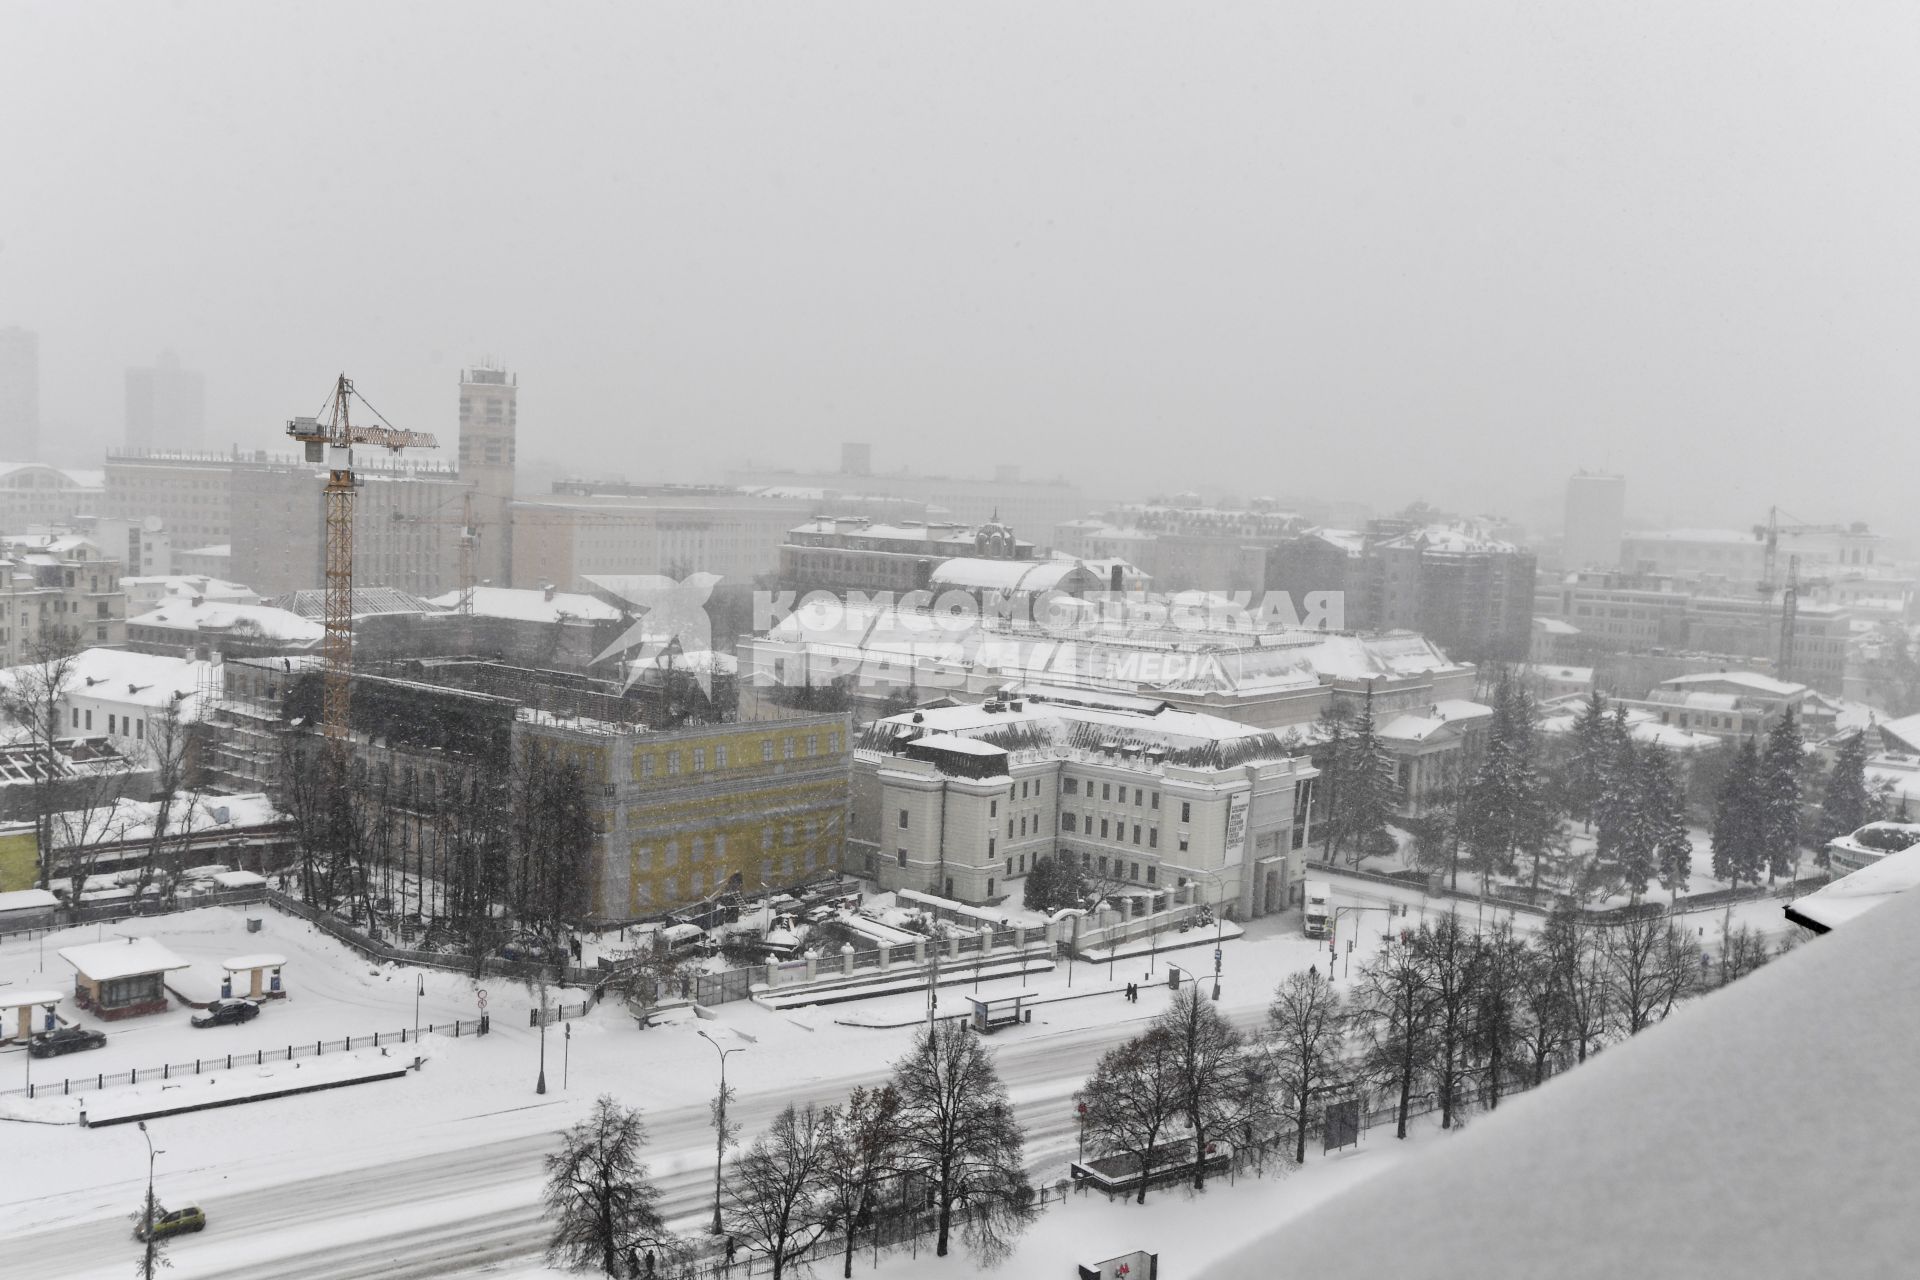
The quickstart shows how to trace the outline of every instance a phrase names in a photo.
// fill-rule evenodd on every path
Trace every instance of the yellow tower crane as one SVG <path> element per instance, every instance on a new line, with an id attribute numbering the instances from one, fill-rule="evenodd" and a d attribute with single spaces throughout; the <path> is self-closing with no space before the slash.
<path id="1" fill-rule="evenodd" d="M 438 444 L 433 434 L 395 429 L 355 389 L 351 380 L 342 372 L 318 417 L 291 418 L 286 425 L 286 434 L 303 445 L 307 462 L 326 464 L 325 505 L 325 574 L 323 652 L 324 683 L 322 725 L 326 740 L 343 750 L 348 735 L 351 693 L 353 602 L 353 505 L 358 482 L 354 474 L 351 449 L 356 444 L 374 446 L 397 452 L 404 448 L 433 448 Z M 349 405 L 356 398 L 381 425 L 373 426 L 352 424 Z"/>

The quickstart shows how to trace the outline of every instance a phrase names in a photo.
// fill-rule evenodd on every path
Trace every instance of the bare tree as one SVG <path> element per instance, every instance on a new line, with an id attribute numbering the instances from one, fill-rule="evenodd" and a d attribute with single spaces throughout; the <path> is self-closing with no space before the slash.
<path id="1" fill-rule="evenodd" d="M 1433 1054 L 1433 1023 L 1437 999 L 1430 970 L 1417 953 L 1409 936 L 1387 937 L 1378 953 L 1362 967 L 1356 993 L 1366 1045 L 1365 1062 L 1370 1073 L 1397 1091 L 1397 1137 L 1405 1139 L 1414 1086 L 1428 1068 Z"/>
<path id="2" fill-rule="evenodd" d="M 68 884 L 68 903 L 80 906 L 87 880 L 93 875 L 104 852 L 125 839 L 133 819 L 129 811 L 121 802 L 128 782 L 125 769 L 100 760 L 78 764 L 75 773 L 60 790 L 61 806 L 52 816 L 52 839 L 43 863 L 56 865 Z"/>
<path id="3" fill-rule="evenodd" d="M 1329 978 L 1321 975 L 1316 967 L 1305 973 L 1292 973 L 1278 988 L 1267 1014 L 1267 1033 L 1262 1046 L 1273 1068 L 1272 1079 L 1292 1128 L 1295 1142 L 1294 1163 L 1304 1163 L 1310 1120 L 1315 1104 L 1347 1087 L 1350 1074 L 1344 1050 L 1351 1020 Z"/>
<path id="4" fill-rule="evenodd" d="M 1744 922 L 1736 928 L 1723 923 L 1721 933 L 1721 952 L 1719 970 L 1719 982 L 1723 985 L 1746 975 L 1766 963 L 1769 958 L 1767 942 L 1764 936 Z"/>
<path id="5" fill-rule="evenodd" d="M 840 1230 L 844 1239 L 843 1276 L 851 1278 L 854 1252 L 860 1228 L 871 1223 L 877 1210 L 881 1182 L 895 1164 L 902 1139 L 899 1095 L 890 1084 L 872 1089 L 857 1086 L 842 1105 L 828 1108 L 823 1116 L 824 1146 L 821 1172 L 823 1192 L 822 1217 L 827 1224 Z"/>
<path id="6" fill-rule="evenodd" d="M 1249 1101 L 1243 1089 L 1246 1082 L 1243 1066 L 1246 1043 L 1240 1032 L 1201 994 L 1197 983 L 1189 983 L 1173 998 L 1154 1024 L 1171 1035 L 1175 1047 L 1181 1093 L 1180 1109 L 1193 1133 L 1196 1151 L 1193 1187 L 1204 1190 L 1206 1173 L 1206 1152 L 1209 1144 L 1236 1128 Z"/>
<path id="7" fill-rule="evenodd" d="M 182 844 L 191 837 L 196 817 L 199 813 L 204 774 L 192 757 L 192 740 L 188 724 L 181 718 L 178 698 L 170 700 L 151 719 L 146 750 L 154 775 L 152 822 L 134 890 L 142 896 L 158 872 L 170 838 Z"/>
<path id="8" fill-rule="evenodd" d="M 1000 1260 L 1033 1216 L 1032 1193 L 1022 1164 L 1023 1137 L 1004 1087 L 983 1044 L 963 1024 L 950 1022 L 920 1031 L 911 1051 L 895 1065 L 894 1085 L 900 1097 L 904 1160 L 930 1178 L 937 1216 L 936 1256 L 947 1255 L 956 1210 L 964 1215 L 963 1240 L 987 1264 Z"/>
<path id="9" fill-rule="evenodd" d="M 1442 1128 L 1452 1128 L 1457 1111 L 1465 1099 L 1465 1084 L 1470 1073 L 1481 953 L 1475 938 L 1464 930 L 1457 915 L 1448 912 L 1436 924 L 1423 924 L 1414 936 L 1412 945 L 1417 962 L 1426 968 L 1432 996 L 1431 1067 L 1442 1116 Z"/>
<path id="10" fill-rule="evenodd" d="M 1570 909 L 1553 912 L 1543 933 L 1543 943 L 1559 1007 L 1570 1042 L 1574 1045 L 1578 1062 L 1584 1062 L 1591 1050 L 1601 1042 L 1611 1022 L 1611 988 L 1608 978 L 1608 959 L 1595 928 L 1581 919 L 1578 912 Z"/>
<path id="11" fill-rule="evenodd" d="M 767 1259 L 772 1280 L 779 1280 L 818 1238 L 821 1230 L 820 1201 L 825 1190 L 826 1134 L 821 1115 L 810 1102 L 803 1110 L 789 1104 L 774 1119 L 768 1131 L 758 1136 L 734 1161 L 727 1193 L 727 1226 Z"/>
<path id="12" fill-rule="evenodd" d="M 1569 1038 L 1569 1020 L 1561 985 L 1556 979 L 1551 954 L 1545 946 L 1523 946 L 1515 956 L 1514 983 L 1517 1014 L 1516 1045 L 1525 1058 L 1530 1085 L 1537 1086 L 1543 1083 L 1555 1058 L 1561 1053 Z"/>
<path id="13" fill-rule="evenodd" d="M 1102 1152 L 1125 1154 L 1136 1164 L 1140 1178 L 1135 1203 L 1144 1204 L 1152 1169 L 1168 1157 L 1162 1139 L 1179 1116 L 1184 1094 L 1178 1047 L 1165 1027 L 1159 1025 L 1103 1054 L 1095 1072 L 1075 1096 L 1082 1110 L 1084 1130 Z"/>
<path id="14" fill-rule="evenodd" d="M 1661 915 L 1637 915 L 1607 931 L 1604 948 L 1615 1028 L 1629 1037 L 1662 1019 L 1691 987 L 1695 979 L 1694 947 L 1687 938 Z"/>
<path id="15" fill-rule="evenodd" d="M 62 722 L 62 697 L 72 677 L 78 649 L 58 631 L 44 630 L 25 646 L 29 662 L 12 670 L 0 696 L 0 705 L 21 730 L 33 761 L 30 787 L 38 848 L 47 852 L 54 848 L 53 816 L 60 806 L 59 785 L 63 771 L 59 746 L 69 727 Z M 51 857 L 42 857 L 38 886 L 45 889 L 51 886 Z"/>
<path id="16" fill-rule="evenodd" d="M 1474 1059 L 1480 1064 L 1488 1107 L 1495 1110 L 1521 1048 L 1526 1016 L 1524 998 L 1526 966 L 1531 955 L 1524 941 L 1516 936 L 1510 922 L 1502 922 L 1476 940 L 1476 980 L 1474 984 L 1471 1041 Z"/>
<path id="17" fill-rule="evenodd" d="M 660 1194 L 639 1157 L 647 1138 L 639 1110 L 622 1107 L 611 1095 L 601 1095 L 588 1118 L 560 1133 L 562 1148 L 544 1159 L 547 1179 L 543 1195 L 551 1228 L 547 1252 L 548 1262 L 571 1269 L 595 1269 L 608 1276 L 618 1276 L 625 1258 L 637 1248 L 665 1247 L 672 1242 L 659 1209 Z"/>

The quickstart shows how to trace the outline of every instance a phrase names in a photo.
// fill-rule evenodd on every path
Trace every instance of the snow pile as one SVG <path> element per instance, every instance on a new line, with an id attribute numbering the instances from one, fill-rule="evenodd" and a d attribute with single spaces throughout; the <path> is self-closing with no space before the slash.
<path id="1" fill-rule="evenodd" d="M 1804 947 L 1552 1082 L 1296 1223 L 1273 1230 L 1207 1274 L 1221 1280 L 1272 1276 L 1276 1259 L 1336 1260 L 1343 1274 L 1431 1277 L 1784 1277 L 1912 1274 L 1920 1237 L 1904 1170 L 1920 1146 L 1920 1114 L 1911 1105 L 1914 1050 L 1920 1043 L 1919 895 L 1907 895 Z M 1794 1213 L 1790 1204 L 1812 1189 L 1818 1210 Z"/>

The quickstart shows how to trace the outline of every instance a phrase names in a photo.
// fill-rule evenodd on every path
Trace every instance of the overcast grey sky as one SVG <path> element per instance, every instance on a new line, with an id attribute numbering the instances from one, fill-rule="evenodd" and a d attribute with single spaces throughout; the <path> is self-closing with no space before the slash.
<path id="1" fill-rule="evenodd" d="M 212 437 L 264 447 L 345 368 L 396 424 L 453 434 L 458 367 L 492 354 L 522 375 L 522 453 L 634 478 L 699 478 L 735 460 L 830 462 L 840 439 L 874 440 L 877 465 L 980 472 L 1003 460 L 1117 492 L 1209 484 L 1555 516 L 1565 474 L 1581 464 L 1627 471 L 1632 512 L 1657 520 L 1749 522 L 1775 501 L 1808 519 L 1866 518 L 1908 534 L 1920 404 L 1920 7 L 1910 3 L 1390 4 L 992 4 L 69 4 L 0 2 L 0 320 L 41 332 L 43 439 L 91 447 L 119 437 L 122 369 L 170 346 L 206 374 Z"/>

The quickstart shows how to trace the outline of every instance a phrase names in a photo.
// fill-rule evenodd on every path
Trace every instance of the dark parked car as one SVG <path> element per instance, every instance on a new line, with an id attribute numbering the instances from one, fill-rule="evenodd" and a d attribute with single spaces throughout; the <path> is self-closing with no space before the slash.
<path id="1" fill-rule="evenodd" d="M 103 1047 L 106 1042 L 106 1035 L 100 1031 L 76 1026 L 60 1027 L 54 1031 L 34 1035 L 30 1041 L 29 1052 L 34 1058 L 44 1058 Z"/>
<path id="2" fill-rule="evenodd" d="M 201 1028 L 222 1025 L 235 1025 L 249 1021 L 259 1014 L 259 1005 L 251 1000 L 235 998 L 217 1000 L 208 1006 L 203 1015 L 192 1017 L 191 1022 L 194 1027 Z"/>
<path id="3" fill-rule="evenodd" d="M 206 1223 L 204 1212 L 198 1206 L 164 1212 L 155 1219 L 152 1225 L 153 1238 L 162 1239 L 176 1235 L 204 1230 Z M 135 1238 L 144 1241 L 147 1237 L 146 1223 L 136 1223 L 134 1231 Z"/>

